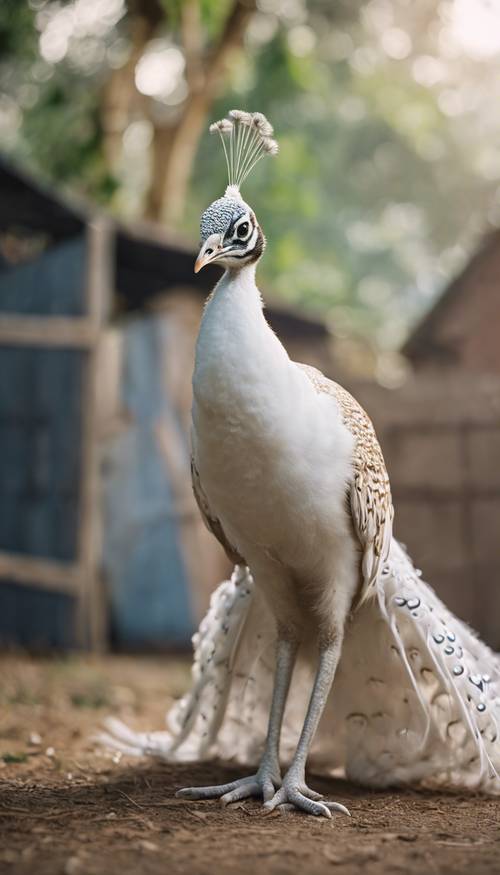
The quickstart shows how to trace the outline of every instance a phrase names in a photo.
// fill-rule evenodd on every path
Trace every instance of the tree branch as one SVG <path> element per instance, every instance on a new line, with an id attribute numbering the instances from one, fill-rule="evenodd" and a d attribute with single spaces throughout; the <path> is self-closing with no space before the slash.
<path id="1" fill-rule="evenodd" d="M 153 38 L 159 25 L 164 19 L 164 12 L 158 0 L 127 0 L 129 19 L 129 29 L 131 48 L 129 57 L 124 66 L 119 69 L 111 71 L 109 77 L 102 90 L 100 114 L 104 138 L 104 149 L 109 166 L 114 168 L 121 154 L 123 132 L 127 125 L 134 109 L 145 105 L 145 98 L 137 92 L 135 85 L 135 68 L 148 42 Z"/>
<path id="2" fill-rule="evenodd" d="M 235 0 L 233 7 L 226 20 L 223 30 L 217 43 L 209 55 L 205 65 L 205 87 L 208 91 L 213 93 L 217 87 L 221 78 L 224 73 L 231 54 L 242 45 L 246 29 L 257 8 L 256 0 Z"/>
<path id="3" fill-rule="evenodd" d="M 127 7 L 129 14 L 132 18 L 140 18 L 147 22 L 148 28 L 150 32 L 154 32 L 158 26 L 165 18 L 165 13 L 160 0 L 127 0 Z"/>
<path id="4" fill-rule="evenodd" d="M 190 93 L 199 90 L 203 87 L 205 75 L 203 67 L 203 35 L 202 31 L 199 0 L 184 0 L 181 11 L 180 27 L 186 65 L 186 79 Z"/>
<path id="5" fill-rule="evenodd" d="M 232 54 L 242 46 L 246 29 L 257 7 L 256 0 L 235 0 L 226 20 L 220 36 L 204 61 L 201 44 L 196 45 L 196 32 L 187 33 L 190 22 L 197 14 L 190 0 L 184 0 L 186 7 L 183 23 L 184 52 L 192 54 L 190 60 L 192 81 L 180 115 L 173 127 L 163 128 L 156 126 L 153 144 L 153 175 L 146 206 L 146 215 L 150 218 L 163 218 L 168 224 L 175 225 L 182 212 L 194 157 L 207 115 L 214 100 Z M 196 76 L 192 67 L 198 63 L 194 55 L 196 51 L 200 60 L 200 68 Z"/>

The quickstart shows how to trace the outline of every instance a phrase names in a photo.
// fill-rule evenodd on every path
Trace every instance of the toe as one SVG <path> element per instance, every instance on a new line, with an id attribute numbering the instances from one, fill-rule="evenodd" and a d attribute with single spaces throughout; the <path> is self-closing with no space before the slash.
<path id="1" fill-rule="evenodd" d="M 183 788 L 179 790 L 175 793 L 175 798 L 195 800 L 206 798 L 212 798 L 207 792 L 212 788 L 200 788 L 190 787 L 188 788 Z"/>
<path id="2" fill-rule="evenodd" d="M 314 791 L 307 787 L 301 788 L 303 795 L 312 800 L 317 801 L 323 799 L 323 795 L 315 791 Z"/>
<path id="3" fill-rule="evenodd" d="M 322 803 L 310 799 L 297 790 L 290 792 L 288 799 L 293 802 L 298 809 L 305 811 L 305 812 L 314 816 L 323 816 L 329 818 L 332 816 L 328 807 Z"/>
<path id="4" fill-rule="evenodd" d="M 220 801 L 223 806 L 230 804 L 249 797 L 259 795 L 260 791 L 259 787 L 257 783 L 250 782 L 241 785 L 235 789 L 221 796 Z"/>
<path id="5" fill-rule="evenodd" d="M 221 797 L 226 794 L 235 789 L 237 785 L 236 782 L 232 782 L 225 785 L 221 785 L 202 787 L 192 787 L 180 789 L 175 795 L 177 798 L 181 798 L 194 800 L 213 799 Z"/>
<path id="6" fill-rule="evenodd" d="M 349 809 L 340 803 L 336 802 L 331 802 L 323 799 L 323 804 L 328 807 L 329 811 L 336 811 L 344 814 L 351 817 Z"/>
<path id="7" fill-rule="evenodd" d="M 298 809 L 314 816 L 322 816 L 328 818 L 332 817 L 331 813 L 327 805 L 309 798 L 297 789 L 286 789 L 282 787 L 275 794 L 271 800 L 265 803 L 264 808 L 269 812 L 273 811 L 279 806 L 281 810 L 289 810 L 292 808 Z"/>
<path id="8" fill-rule="evenodd" d="M 274 811 L 277 807 L 285 802 L 287 798 L 284 790 L 281 787 L 272 797 L 272 798 L 265 802 L 264 806 L 265 810 L 269 812 Z"/>
<path id="9" fill-rule="evenodd" d="M 267 782 L 264 782 L 262 786 L 262 796 L 264 803 L 266 803 L 272 800 L 275 794 L 275 788 L 272 782 L 271 781 Z"/>

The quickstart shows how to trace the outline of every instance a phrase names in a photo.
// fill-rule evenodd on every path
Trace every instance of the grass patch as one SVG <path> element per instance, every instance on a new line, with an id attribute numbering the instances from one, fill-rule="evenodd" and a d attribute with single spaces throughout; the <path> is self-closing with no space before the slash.
<path id="1" fill-rule="evenodd" d="M 21 763 L 27 762 L 29 756 L 25 753 L 14 754 L 10 753 L 6 753 L 1 756 L 4 763 L 8 764 L 12 764 Z"/>

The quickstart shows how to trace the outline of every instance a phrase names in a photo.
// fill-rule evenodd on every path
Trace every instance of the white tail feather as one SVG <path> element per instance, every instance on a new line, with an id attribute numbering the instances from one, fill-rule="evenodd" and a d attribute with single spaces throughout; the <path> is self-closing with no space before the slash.
<path id="1" fill-rule="evenodd" d="M 405 784 L 473 790 L 500 795 L 500 737 L 497 716 L 500 712 L 500 660 L 460 621 L 451 614 L 419 576 L 403 549 L 393 540 L 388 559 L 376 583 L 376 596 L 359 606 L 347 630 L 340 664 L 311 753 L 311 768 L 328 773 L 343 766 L 347 776 L 363 784 L 376 787 Z M 99 741 L 125 753 L 142 753 L 175 760 L 202 759 L 212 755 L 254 764 L 259 761 L 265 739 L 274 670 L 275 627 L 266 605 L 247 568 L 237 568 L 231 580 L 223 583 L 213 595 L 210 609 L 194 639 L 193 689 L 168 713 L 168 733 L 134 733 L 115 721 L 108 721 Z M 297 743 L 311 681 L 311 666 L 305 653 L 296 668 L 288 702 L 282 736 L 282 756 L 288 761 Z"/>

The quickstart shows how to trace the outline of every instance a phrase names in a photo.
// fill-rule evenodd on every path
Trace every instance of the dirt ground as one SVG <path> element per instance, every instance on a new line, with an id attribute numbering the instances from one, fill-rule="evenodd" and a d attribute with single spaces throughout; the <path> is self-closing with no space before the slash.
<path id="1" fill-rule="evenodd" d="M 0 656 L 0 873 L 48 875 L 136 875 L 164 875 L 253 875 L 260 870 L 268 875 L 283 873 L 381 873 L 477 875 L 500 872 L 500 803 L 490 799 L 417 792 L 367 792 L 344 782 L 311 778 L 311 785 L 351 808 L 352 818 L 339 815 L 329 821 L 292 813 L 263 815 L 258 802 L 245 802 L 224 810 L 215 802 L 188 802 L 174 799 L 175 790 L 184 785 L 227 781 L 242 774 L 238 767 L 216 764 L 174 766 L 124 757 L 102 750 L 91 739 L 102 717 L 113 712 L 137 728 L 161 728 L 166 705 L 185 689 L 188 679 L 188 662 L 171 658 L 127 658 L 32 660 L 25 657 Z"/>

